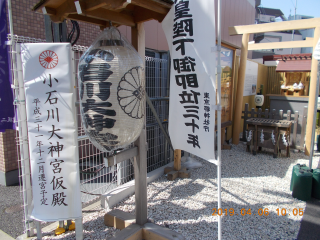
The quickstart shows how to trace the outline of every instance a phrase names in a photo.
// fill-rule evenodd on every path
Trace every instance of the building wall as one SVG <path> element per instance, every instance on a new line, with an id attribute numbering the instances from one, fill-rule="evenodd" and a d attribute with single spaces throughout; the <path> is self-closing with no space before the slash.
<path id="1" fill-rule="evenodd" d="M 229 36 L 228 31 L 229 26 L 253 24 L 255 23 L 255 13 L 254 0 L 221 0 L 222 33 L 222 40 L 226 41 L 235 45 L 241 46 L 241 36 Z M 30 9 L 40 0 L 11 0 L 12 2 L 13 26 L 14 34 L 28 37 L 45 39 L 45 35 L 44 18 L 43 14 L 34 12 Z M 154 49 L 167 51 L 168 47 L 163 30 L 162 29 L 161 24 L 154 20 L 145 23 L 146 41 L 146 47 Z M 95 25 L 79 22 L 81 32 L 80 37 L 77 43 L 79 45 L 89 46 L 96 37 L 101 31 L 99 27 Z M 121 26 L 120 30 L 125 37 L 130 41 L 131 39 L 131 31 L 130 27 Z M 71 25 L 69 21 L 68 26 L 68 33 L 71 29 Z M 217 17 L 217 0 L 216 2 L 216 19 Z"/>
<path id="2" fill-rule="evenodd" d="M 13 24 L 13 28 L 14 34 L 27 37 L 45 39 L 45 33 L 44 16 L 42 13 L 34 12 L 30 9 L 40 0 L 11 0 L 12 6 Z M 80 27 L 81 34 L 79 39 L 76 44 L 85 46 L 89 46 L 96 37 L 100 32 L 99 26 L 94 25 L 81 22 L 78 22 Z M 72 28 L 71 22 L 68 20 L 68 32 L 70 32 Z"/>
<path id="3" fill-rule="evenodd" d="M 292 34 L 290 33 L 268 32 L 270 33 L 266 33 L 265 37 L 260 43 L 279 42 L 284 42 L 293 40 L 292 39 Z M 284 49 L 274 49 L 274 54 L 277 55 L 291 54 L 291 49 L 286 48 Z M 300 54 L 301 52 L 301 48 L 293 48 L 292 54 Z M 302 36 L 300 35 L 295 34 L 294 37 L 294 41 L 297 41 L 302 40 Z"/>
<path id="4" fill-rule="evenodd" d="M 302 34 L 302 39 L 304 40 L 308 37 L 313 38 L 314 36 L 314 29 L 307 29 L 303 30 L 300 30 L 301 36 Z M 301 53 L 313 53 L 313 48 L 311 47 L 307 47 L 305 48 L 301 48 Z"/>
<path id="5" fill-rule="evenodd" d="M 313 38 L 314 34 L 314 29 L 306 29 L 304 30 L 299 30 L 302 36 L 303 41 L 304 40 L 308 37 Z M 294 19 L 298 20 L 303 19 L 308 19 L 313 18 L 312 16 L 298 15 L 294 16 L 290 15 L 288 19 L 290 20 L 294 20 Z M 313 48 L 311 47 L 307 47 L 309 48 L 301 48 L 301 53 L 311 53 L 313 52 Z"/>
<path id="6" fill-rule="evenodd" d="M 16 131 L 11 129 L 8 129 L 4 131 L 6 132 L 0 132 L 0 172 L 9 172 L 18 168 L 17 154 L 16 137 Z"/>
<path id="7" fill-rule="evenodd" d="M 263 88 L 263 95 L 265 96 L 267 88 L 267 87 L 268 67 L 260 63 L 258 63 L 258 67 L 257 86 L 257 92 L 260 87 L 261 84 L 264 85 Z M 257 109 L 254 101 L 255 95 L 250 95 L 252 96 L 245 96 L 243 97 L 242 108 L 243 112 L 245 109 L 245 104 L 248 103 L 249 105 L 249 110 L 250 112 L 253 107 L 256 110 L 254 111 L 258 111 Z M 265 109 L 266 103 L 266 97 L 265 97 L 263 106 L 262 107 L 262 111 L 266 110 Z M 241 119 L 241 133 L 243 130 L 243 119 Z M 253 62 L 258 62 L 254 60 Z M 251 61 L 253 60 L 249 60 L 247 61 Z"/>
<path id="8" fill-rule="evenodd" d="M 262 22 L 268 23 L 271 22 L 275 22 L 275 17 L 271 15 L 259 14 L 258 13 L 258 17 L 257 17 L 261 23 Z"/>
<path id="9" fill-rule="evenodd" d="M 241 35 L 237 36 L 229 36 L 228 29 L 230 26 L 255 24 L 255 8 L 253 0 L 221 0 L 221 26 L 222 40 L 235 45 L 241 46 Z M 154 20 L 145 23 L 146 41 L 146 47 L 158 50 L 162 50 L 167 51 L 168 47 L 164 33 L 162 29 L 161 23 Z M 120 27 L 121 31 L 129 40 L 131 36 L 131 31 L 129 27 Z M 215 9 L 216 23 L 217 21 L 217 0 L 215 3 Z M 251 41 L 254 36 L 250 36 Z"/>
<path id="10" fill-rule="evenodd" d="M 255 5 L 254 1 L 250 0 L 222 0 L 221 12 L 222 20 L 222 38 L 223 40 L 238 46 L 241 46 L 241 41 L 242 35 L 234 36 L 229 36 L 228 27 L 232 26 L 241 25 L 249 25 L 255 23 Z M 250 42 L 253 38 L 253 36 L 250 36 Z M 216 3 L 217 5 L 217 0 Z"/>

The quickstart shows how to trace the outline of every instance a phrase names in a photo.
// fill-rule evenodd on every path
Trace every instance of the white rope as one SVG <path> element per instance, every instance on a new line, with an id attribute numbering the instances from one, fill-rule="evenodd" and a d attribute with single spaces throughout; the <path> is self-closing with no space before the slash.
<path id="1" fill-rule="evenodd" d="M 250 130 L 248 135 L 248 131 L 246 131 L 246 134 L 247 142 L 250 142 L 252 138 L 252 130 Z"/>
<path id="2" fill-rule="evenodd" d="M 262 144 L 264 141 L 264 137 L 263 130 L 262 128 L 261 133 L 260 140 Z"/>
<path id="3" fill-rule="evenodd" d="M 275 138 L 274 131 L 272 131 L 271 135 L 271 139 L 274 146 L 276 142 Z"/>
<path id="4" fill-rule="evenodd" d="M 282 140 L 284 145 L 287 147 L 289 145 L 288 140 L 286 137 L 285 132 L 282 136 Z"/>

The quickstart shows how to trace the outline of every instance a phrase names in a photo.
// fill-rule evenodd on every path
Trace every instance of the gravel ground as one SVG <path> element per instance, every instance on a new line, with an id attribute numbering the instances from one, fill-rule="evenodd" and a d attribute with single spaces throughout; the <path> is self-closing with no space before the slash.
<path id="1" fill-rule="evenodd" d="M 237 146 L 233 145 L 231 150 L 222 150 L 222 208 L 228 210 L 228 215 L 222 215 L 222 239 L 296 239 L 298 234 L 302 216 L 293 216 L 293 208 L 305 209 L 306 203 L 302 201 L 292 198 L 290 190 L 290 183 L 292 167 L 297 163 L 308 163 L 307 157 L 302 153 L 292 153 L 290 158 L 283 157 L 274 159 L 271 152 L 265 152 L 259 153 L 255 156 L 245 151 L 245 145 L 241 144 Z M 164 175 L 156 181 L 148 184 L 148 218 L 157 224 L 181 233 L 187 239 L 217 239 L 217 217 L 212 215 L 212 209 L 217 207 L 217 189 L 216 166 L 200 159 L 203 167 L 191 170 L 191 178 L 168 181 Z M 103 217 L 111 209 L 97 209 L 92 212 L 84 215 L 84 239 L 104 239 L 113 235 L 118 230 L 104 226 Z M 119 203 L 112 209 L 119 209 L 135 214 L 134 195 Z M 75 232 L 68 232 L 59 236 L 53 236 L 53 232 L 47 232 L 43 239 L 75 239 Z M 287 210 L 287 216 L 278 216 L 277 208 Z M 259 209 L 268 210 L 268 216 L 259 216 Z M 251 208 L 251 215 L 241 216 L 241 208 L 247 212 Z M 315 157 L 313 168 L 317 167 L 319 159 Z M 230 208 L 234 209 L 234 216 L 230 215 Z"/>
<path id="2" fill-rule="evenodd" d="M 24 230 L 23 225 L 23 216 L 24 212 L 22 207 L 23 201 L 20 195 L 20 186 L 10 186 L 8 187 L 0 185 L 0 229 L 5 232 L 9 235 L 15 238 L 22 234 Z"/>

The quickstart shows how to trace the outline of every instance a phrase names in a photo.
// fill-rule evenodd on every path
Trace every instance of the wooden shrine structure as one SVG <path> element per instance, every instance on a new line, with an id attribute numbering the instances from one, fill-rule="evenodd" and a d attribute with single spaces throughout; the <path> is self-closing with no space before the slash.
<path id="1" fill-rule="evenodd" d="M 247 25 L 239 26 L 229 27 L 229 35 L 242 35 L 242 41 L 240 61 L 236 98 L 235 115 L 234 113 L 233 144 L 239 144 L 239 136 L 241 129 L 241 120 L 242 110 L 243 94 L 248 50 L 270 49 L 287 48 L 316 47 L 320 34 L 320 18 L 314 18 L 312 19 L 296 20 L 271 23 Z M 306 40 L 298 41 L 274 42 L 249 44 L 249 38 L 250 34 L 281 31 L 294 30 L 299 30 L 302 29 L 314 29 L 314 38 L 307 38 Z M 313 57 L 311 67 L 311 78 L 310 82 L 308 114 L 305 148 L 306 155 L 310 155 L 312 132 L 313 127 L 314 111 L 313 107 L 315 103 L 317 80 L 317 75 L 318 61 Z"/>

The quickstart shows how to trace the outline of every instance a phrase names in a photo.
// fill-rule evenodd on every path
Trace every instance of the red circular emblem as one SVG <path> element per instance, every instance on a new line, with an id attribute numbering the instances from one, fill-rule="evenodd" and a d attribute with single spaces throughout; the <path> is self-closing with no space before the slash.
<path id="1" fill-rule="evenodd" d="M 50 50 L 45 50 L 47 51 L 43 51 L 39 56 L 39 61 L 41 65 L 42 66 L 47 69 L 51 69 L 57 66 L 58 62 L 58 55 L 54 52 Z"/>

